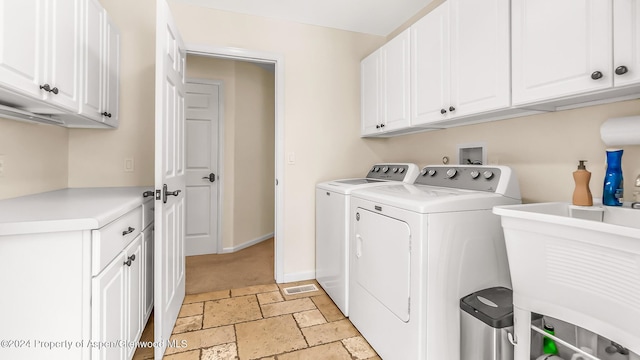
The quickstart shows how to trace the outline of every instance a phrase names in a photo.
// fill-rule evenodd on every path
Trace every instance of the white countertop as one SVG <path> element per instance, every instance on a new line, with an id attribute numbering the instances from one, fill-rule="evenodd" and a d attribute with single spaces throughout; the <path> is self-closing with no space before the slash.
<path id="1" fill-rule="evenodd" d="M 74 231 L 96 229 L 105 225 L 152 198 L 143 198 L 143 191 L 154 190 L 150 187 L 111 187 L 109 188 L 70 188 L 3 200 L 0 200 L 0 235 L 10 235 L 65 231 Z"/>

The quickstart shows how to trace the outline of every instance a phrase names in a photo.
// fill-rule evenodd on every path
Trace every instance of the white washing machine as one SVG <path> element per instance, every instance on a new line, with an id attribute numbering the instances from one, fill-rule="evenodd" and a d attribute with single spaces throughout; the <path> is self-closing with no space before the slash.
<path id="1" fill-rule="evenodd" d="M 436 166 L 426 166 L 413 184 L 388 184 L 372 188 L 354 190 L 351 195 L 351 208 L 349 314 L 352 322 L 384 360 L 459 360 L 460 337 L 459 298 L 481 289 L 497 286 L 511 287 L 504 239 L 499 216 L 492 214 L 492 206 L 521 203 L 518 181 L 510 168 L 503 166 Z"/>
<path id="2" fill-rule="evenodd" d="M 353 190 L 379 186 L 390 182 L 399 183 L 413 183 L 420 171 L 417 165 L 409 163 L 385 163 L 372 166 L 365 178 L 340 179 L 317 184 L 316 191 L 316 278 L 318 282 L 332 299 L 345 316 L 348 316 L 348 261 L 349 237 L 348 218 L 350 194 Z"/>

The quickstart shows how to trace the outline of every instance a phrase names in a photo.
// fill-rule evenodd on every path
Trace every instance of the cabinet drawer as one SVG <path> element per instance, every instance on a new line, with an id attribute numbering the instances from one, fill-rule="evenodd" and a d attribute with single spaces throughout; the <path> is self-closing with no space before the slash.
<path id="1" fill-rule="evenodd" d="M 92 264 L 92 276 L 99 274 L 102 269 L 135 238 L 140 234 L 142 227 L 142 207 L 140 206 L 105 226 L 97 230 L 92 230 L 92 243 L 93 247 L 92 251 L 93 255 Z"/>
<path id="2" fill-rule="evenodd" d="M 154 220 L 154 207 L 155 203 L 152 199 L 151 201 L 146 201 L 143 205 L 142 212 L 143 210 L 143 224 L 142 228 L 144 229 L 151 224 Z"/>

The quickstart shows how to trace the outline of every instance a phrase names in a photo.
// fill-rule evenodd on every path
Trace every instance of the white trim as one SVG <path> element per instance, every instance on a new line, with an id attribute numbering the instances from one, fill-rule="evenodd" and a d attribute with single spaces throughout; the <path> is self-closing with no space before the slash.
<path id="1" fill-rule="evenodd" d="M 311 270 L 313 271 L 301 272 L 295 273 L 285 274 L 283 279 L 283 283 L 288 283 L 301 281 L 312 280 L 316 278 L 315 270 Z"/>
<path id="2" fill-rule="evenodd" d="M 270 233 L 262 236 L 258 238 L 251 240 L 237 246 L 224 248 L 221 253 L 232 253 L 249 247 L 274 237 L 274 233 Z"/>
<path id="3" fill-rule="evenodd" d="M 217 197 L 218 201 L 217 208 L 217 223 L 216 246 L 216 253 L 223 253 L 222 240 L 223 208 L 224 200 L 223 198 L 224 178 L 224 117 L 225 112 L 224 105 L 224 82 L 221 80 L 217 80 L 198 78 L 187 78 L 186 83 L 196 83 L 210 85 L 217 85 L 219 89 L 218 93 L 219 97 L 218 112 L 218 137 L 217 142 L 218 146 L 217 155 L 217 159 L 218 169 L 216 170 L 217 192 Z"/>
<path id="4" fill-rule="evenodd" d="M 186 53 L 191 54 L 264 63 L 273 63 L 275 67 L 275 175 L 278 185 L 275 186 L 275 249 L 274 256 L 275 260 L 274 269 L 276 283 L 285 283 L 284 264 L 284 245 L 286 241 L 284 233 L 284 171 L 284 73 L 285 66 L 283 55 L 278 54 L 232 47 L 221 47 L 197 44 L 186 44 Z M 313 272 L 311 278 L 316 277 Z M 298 275 L 290 275 L 295 277 Z"/>

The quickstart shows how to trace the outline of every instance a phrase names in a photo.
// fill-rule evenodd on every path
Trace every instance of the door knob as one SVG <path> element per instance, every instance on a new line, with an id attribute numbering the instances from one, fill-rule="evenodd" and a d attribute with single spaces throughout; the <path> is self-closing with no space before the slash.
<path id="1" fill-rule="evenodd" d="M 201 178 L 204 179 L 208 180 L 213 183 L 215 180 L 215 174 L 213 173 L 211 173 L 207 176 Z"/>
<path id="2" fill-rule="evenodd" d="M 167 184 L 164 184 L 163 187 L 163 203 L 167 203 L 167 200 L 168 196 L 178 196 L 181 191 L 182 190 L 168 191 L 168 187 Z"/>

